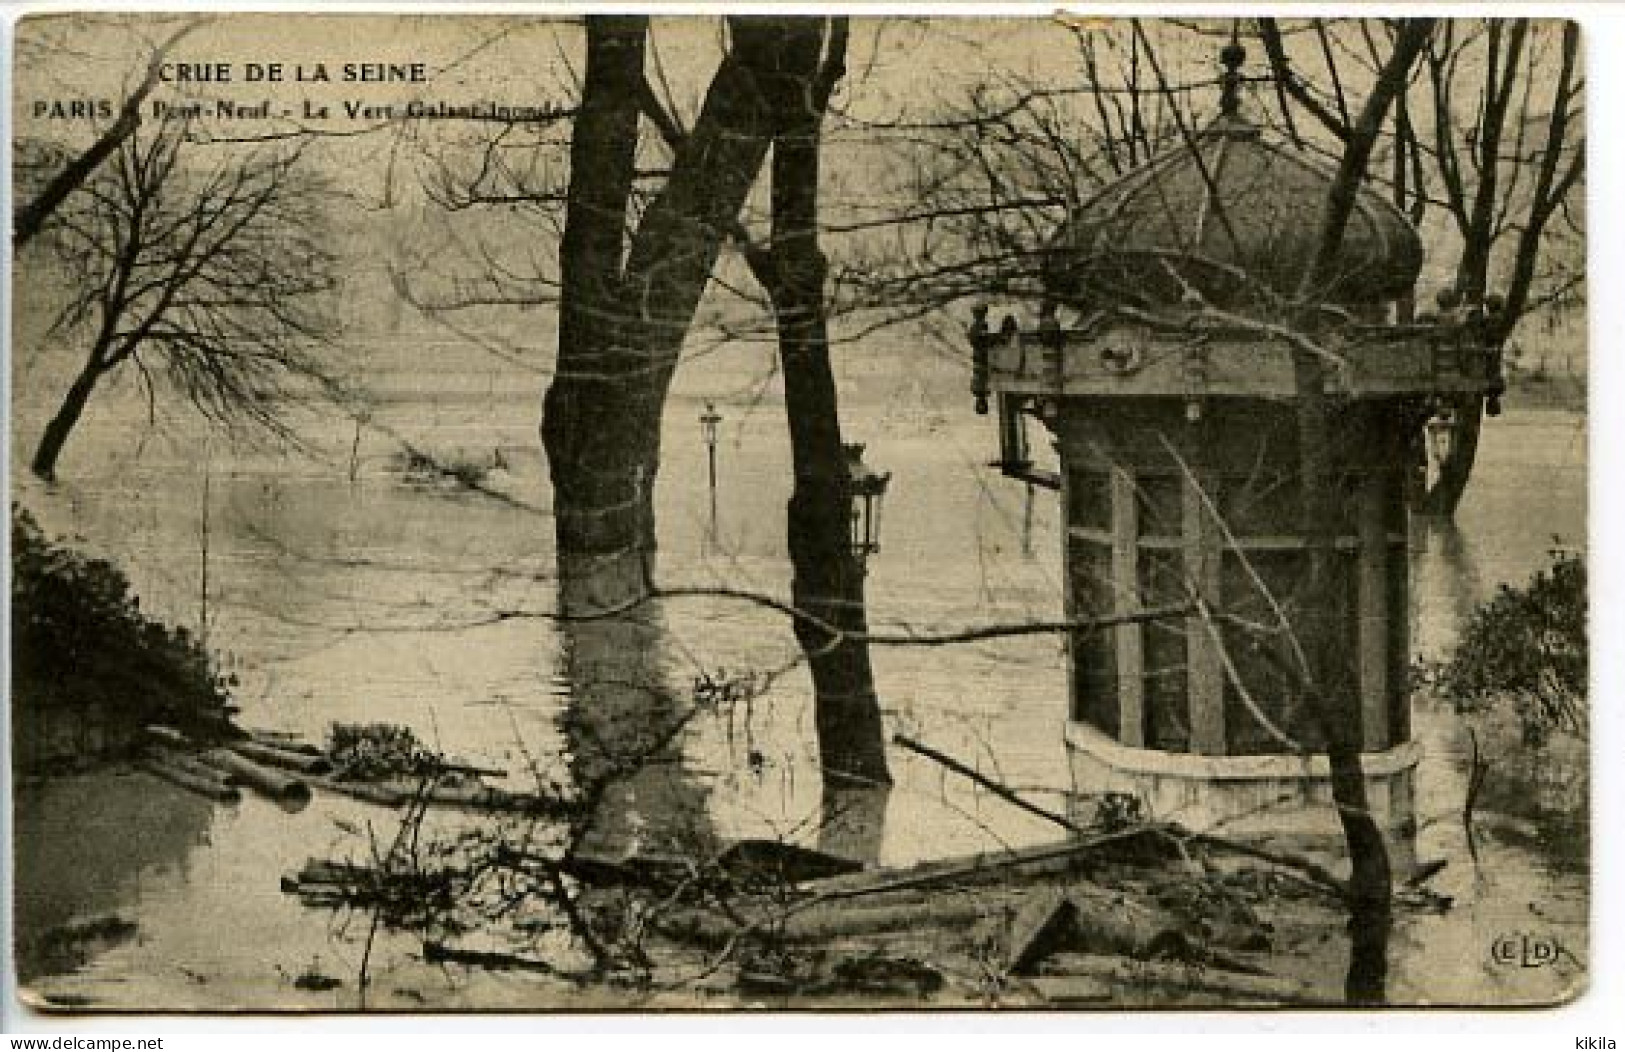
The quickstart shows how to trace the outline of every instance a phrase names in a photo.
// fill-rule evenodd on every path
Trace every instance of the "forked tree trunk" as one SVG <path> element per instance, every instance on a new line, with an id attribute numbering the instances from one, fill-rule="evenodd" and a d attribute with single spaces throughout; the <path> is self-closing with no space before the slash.
<path id="1" fill-rule="evenodd" d="M 792 599 L 796 608 L 818 620 L 797 620 L 794 629 L 808 659 L 815 692 L 815 725 L 826 786 L 890 785 L 882 723 L 867 646 L 863 567 L 850 545 L 848 467 L 829 352 L 825 287 L 827 264 L 818 244 L 818 215 L 820 128 L 827 101 L 844 61 L 845 24 L 835 30 L 829 64 L 820 63 L 827 20 L 814 18 L 780 19 L 785 38 L 784 64 L 772 91 L 779 124 L 773 143 L 771 252 L 759 271 L 765 276 L 777 321 L 795 484 L 788 508 L 788 548 L 793 570 Z"/>
<path id="2" fill-rule="evenodd" d="M 13 218 L 13 249 L 20 249 L 35 237 L 68 196 L 78 189 L 139 127 L 148 97 L 160 83 L 164 60 L 175 46 L 201 24 L 201 21 L 191 22 L 174 32 L 151 56 L 143 78 L 121 105 L 116 119 L 84 152 L 68 161 L 46 184 L 35 198 L 18 208 Z"/>
<path id="3" fill-rule="evenodd" d="M 31 461 L 31 471 L 45 481 L 53 481 L 60 455 L 71 433 L 81 417 L 84 409 L 103 372 L 92 361 L 87 364 L 73 382 L 57 412 L 47 425 Z"/>
<path id="4" fill-rule="evenodd" d="M 635 373 L 635 380 L 625 385 L 624 422 L 641 455 L 636 491 L 644 552 L 654 552 L 652 499 L 660 458 L 662 412 L 685 340 L 720 253 L 763 166 L 772 137 L 771 114 L 762 86 L 781 63 L 783 42 L 772 18 L 735 16 L 727 19 L 730 45 L 710 85 L 695 125 L 676 151 L 667 183 L 646 210 L 631 244 L 624 269 L 621 295 L 628 328 L 620 334 L 625 364 Z"/>
<path id="5" fill-rule="evenodd" d="M 588 61 L 582 106 L 572 138 L 572 168 L 564 247 L 559 367 L 545 400 L 542 432 L 554 485 L 561 609 L 570 616 L 633 605 L 646 594 L 654 556 L 653 488 L 658 468 L 662 411 L 677 359 L 723 242 L 763 164 L 770 132 L 759 83 L 776 64 L 775 37 L 752 19 L 729 19 L 732 43 L 714 77 L 693 132 L 676 153 L 667 183 L 645 212 L 622 263 L 623 239 L 636 156 L 647 20 L 641 17 L 588 17 Z"/>

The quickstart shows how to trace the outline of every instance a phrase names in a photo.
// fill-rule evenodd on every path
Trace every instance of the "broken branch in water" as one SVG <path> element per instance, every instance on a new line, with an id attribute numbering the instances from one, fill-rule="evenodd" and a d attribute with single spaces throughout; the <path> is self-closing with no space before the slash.
<path id="1" fill-rule="evenodd" d="M 1236 853 L 1301 873 L 1322 889 L 1332 891 L 1340 897 L 1346 895 L 1346 885 L 1335 874 L 1312 860 L 1205 833 L 1190 833 L 1171 827 L 1141 827 L 1135 831 L 1153 830 L 1181 847 L 1188 843 L 1195 843 Z M 954 758 L 901 734 L 893 736 L 894 744 L 931 759 L 952 771 L 968 778 L 1015 806 L 1052 822 L 1074 833 L 1084 833 L 1085 829 L 1069 819 L 1032 803 L 1013 791 Z"/>
<path id="2" fill-rule="evenodd" d="M 1083 829 L 1066 817 L 1041 807 L 1025 799 L 1014 791 L 954 758 L 931 747 L 898 733 L 894 735 L 892 740 L 894 744 L 931 760 L 981 786 L 1012 805 L 1051 822 L 1071 832 L 1082 833 Z"/>

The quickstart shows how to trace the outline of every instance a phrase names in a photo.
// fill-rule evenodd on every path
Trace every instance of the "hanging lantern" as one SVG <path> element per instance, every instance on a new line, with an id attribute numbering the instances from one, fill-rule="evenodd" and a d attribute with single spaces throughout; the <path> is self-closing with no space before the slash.
<path id="1" fill-rule="evenodd" d="M 844 447 L 847 455 L 847 489 L 850 527 L 849 544 L 854 558 L 862 565 L 870 554 L 879 552 L 883 498 L 890 481 L 890 474 L 877 472 L 863 462 L 862 455 L 865 448 L 864 444 L 849 444 Z"/>

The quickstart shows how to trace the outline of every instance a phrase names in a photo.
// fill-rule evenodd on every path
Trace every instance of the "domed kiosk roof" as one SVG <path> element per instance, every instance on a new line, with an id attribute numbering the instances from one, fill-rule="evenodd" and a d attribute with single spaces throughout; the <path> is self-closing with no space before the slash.
<path id="1" fill-rule="evenodd" d="M 1164 153 L 1105 187 L 1069 217 L 1049 247 L 1044 283 L 1052 297 L 1080 306 L 1179 302 L 1188 283 L 1219 304 L 1232 305 L 1257 299 L 1256 283 L 1281 296 L 1293 296 L 1316 251 L 1321 214 L 1336 167 L 1263 130 L 1239 115 L 1239 65 L 1245 54 L 1233 44 L 1222 55 L 1228 68 L 1220 115 L 1183 146 Z M 1421 241 L 1406 216 L 1382 194 L 1361 187 L 1323 301 L 1348 305 L 1374 304 L 1392 300 L 1412 289 L 1424 262 Z"/>

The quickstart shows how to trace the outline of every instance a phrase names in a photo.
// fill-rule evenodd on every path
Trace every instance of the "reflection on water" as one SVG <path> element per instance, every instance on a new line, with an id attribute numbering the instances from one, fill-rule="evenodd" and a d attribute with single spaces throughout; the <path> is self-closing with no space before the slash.
<path id="1" fill-rule="evenodd" d="M 574 788 L 588 799 L 600 800 L 576 849 L 583 855 L 618 858 L 634 854 L 710 858 L 717 850 L 708 819 L 707 792 L 682 764 L 682 736 L 701 699 L 675 691 L 667 649 L 670 639 L 657 603 L 649 603 L 619 616 L 561 623 L 560 679 L 568 694 L 560 716 Z"/>
<path id="2" fill-rule="evenodd" d="M 1353 911 L 1349 923 L 1349 958 L 1344 987 L 1344 999 L 1350 1006 L 1373 1006 L 1386 1004 L 1389 1000 L 1388 986 L 1389 952 L 1391 942 L 1392 916 L 1385 906 L 1377 911 Z"/>
<path id="3" fill-rule="evenodd" d="M 826 786 L 822 798 L 823 803 L 817 846 L 821 850 L 832 855 L 871 865 L 879 864 L 886 831 L 886 814 L 891 795 L 891 786 L 868 788 L 842 788 Z"/>
<path id="4" fill-rule="evenodd" d="M 1454 520 L 1418 516 L 1411 519 L 1411 601 L 1412 649 L 1415 653 L 1443 657 L 1455 641 L 1459 629 L 1487 593 L 1480 571 L 1474 542 Z"/>
<path id="5" fill-rule="evenodd" d="M 1401 914 L 1391 944 L 1391 998 L 1399 1002 L 1528 1004 L 1549 1002 L 1576 994 L 1583 983 L 1588 942 L 1589 876 L 1572 849 L 1550 850 L 1522 832 L 1522 824 L 1481 810 L 1475 824 L 1478 855 L 1475 863 L 1462 813 L 1470 775 L 1472 747 L 1466 728 L 1447 701 L 1421 692 L 1414 697 L 1414 731 L 1425 756 L 1417 771 L 1417 859 L 1449 862 L 1429 886 L 1455 900 L 1450 912 L 1441 916 Z M 1583 420 L 1557 412 L 1510 413 L 1485 427 L 1478 468 L 1455 521 L 1412 521 L 1412 652 L 1427 658 L 1444 658 L 1471 612 L 1502 584 L 1520 584 L 1548 563 L 1553 544 L 1584 546 L 1586 505 Z M 1529 969 L 1496 959 L 1499 940 L 1525 937 L 1562 946 L 1566 952 L 1550 965 Z"/>
<path id="6" fill-rule="evenodd" d="M 76 929 L 107 928 L 96 920 L 125 919 L 140 902 L 144 884 L 184 878 L 192 852 L 207 844 L 213 809 L 208 801 L 144 775 L 132 774 L 107 777 L 70 777 L 19 787 L 15 805 L 14 910 L 18 979 L 25 984 L 40 974 L 78 965 L 72 940 Z"/>

